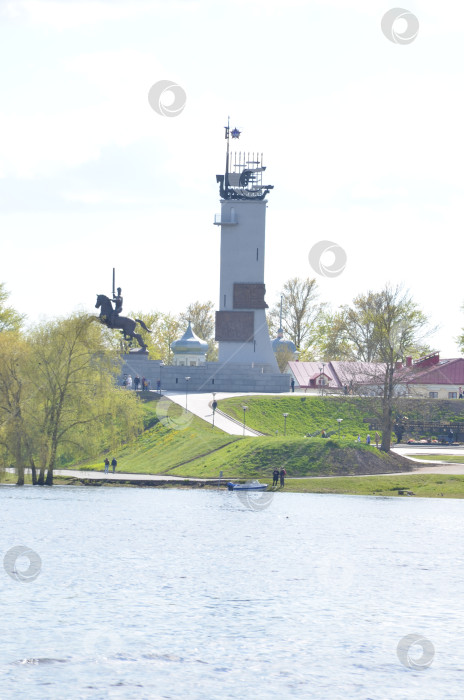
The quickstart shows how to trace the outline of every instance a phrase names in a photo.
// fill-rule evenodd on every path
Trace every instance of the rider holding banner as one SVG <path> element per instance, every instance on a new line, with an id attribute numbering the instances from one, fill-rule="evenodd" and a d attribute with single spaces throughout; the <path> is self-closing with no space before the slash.
<path id="1" fill-rule="evenodd" d="M 121 295 L 121 293 L 122 289 L 118 286 L 116 295 L 113 291 L 113 302 L 115 306 L 113 313 L 113 318 L 118 317 L 122 310 L 123 301 L 123 297 Z"/>

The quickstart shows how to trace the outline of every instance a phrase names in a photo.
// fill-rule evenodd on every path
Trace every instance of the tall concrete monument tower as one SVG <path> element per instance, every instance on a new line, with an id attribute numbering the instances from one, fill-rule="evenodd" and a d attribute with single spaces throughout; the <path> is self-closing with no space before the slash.
<path id="1" fill-rule="evenodd" d="M 265 301 L 264 267 L 265 257 L 265 232 L 266 196 L 273 186 L 263 184 L 264 168 L 262 154 L 254 153 L 230 152 L 230 138 L 239 139 L 240 132 L 227 126 L 224 131 L 227 142 L 225 175 L 216 175 L 220 185 L 221 213 L 215 217 L 215 224 L 221 227 L 220 272 L 220 294 L 219 309 L 216 313 L 216 339 L 219 345 L 219 363 L 243 363 L 264 366 L 266 371 L 279 372 L 278 367 L 270 341 L 265 311 L 268 306 Z"/>
<path id="2" fill-rule="evenodd" d="M 205 392 L 261 392 L 277 393 L 290 391 L 290 376 L 280 372 L 270 340 L 266 318 L 265 286 L 264 281 L 266 196 L 273 187 L 263 184 L 264 167 L 262 153 L 230 153 L 230 140 L 239 138 L 241 132 L 228 126 L 225 134 L 227 143 L 225 173 L 216 177 L 220 187 L 221 211 L 215 221 L 221 231 L 220 274 L 220 294 L 219 309 L 216 313 L 216 339 L 219 345 L 219 362 L 206 361 L 206 344 L 194 335 L 190 325 L 182 339 L 172 344 L 176 356 L 172 365 L 166 365 L 159 360 L 151 360 L 147 353 L 130 353 L 123 358 L 122 374 L 142 375 L 161 390 Z"/>

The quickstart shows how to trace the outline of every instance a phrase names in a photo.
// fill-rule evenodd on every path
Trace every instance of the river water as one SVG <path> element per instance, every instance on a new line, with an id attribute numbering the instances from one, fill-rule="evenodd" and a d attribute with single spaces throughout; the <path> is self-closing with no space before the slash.
<path id="1" fill-rule="evenodd" d="M 131 698 L 253 699 L 320 698 L 325 700 L 415 698 L 438 699 L 463 697 L 464 660 L 463 504 L 457 500 L 364 497 L 277 493 L 269 500 L 241 501 L 235 493 L 220 491 L 56 486 L 44 488 L 2 486 L 0 490 L 0 558 L 0 698 Z"/>

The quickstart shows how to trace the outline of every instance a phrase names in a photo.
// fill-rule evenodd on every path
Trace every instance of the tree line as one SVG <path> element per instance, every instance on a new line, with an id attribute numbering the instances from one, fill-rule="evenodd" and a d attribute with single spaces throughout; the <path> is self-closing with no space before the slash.
<path id="1" fill-rule="evenodd" d="M 282 301 L 282 327 L 285 339 L 291 340 L 296 346 L 300 361 L 323 361 L 338 360 L 372 362 L 382 362 L 384 353 L 379 337 L 379 322 L 388 307 L 391 312 L 394 305 L 395 328 L 401 326 L 405 331 L 401 336 L 401 352 L 416 359 L 431 352 L 432 348 L 425 343 L 427 318 L 408 293 L 397 287 L 386 286 L 378 291 L 370 291 L 356 296 L 351 303 L 332 310 L 327 303 L 319 301 L 319 292 L 316 279 L 292 278 L 285 282 L 277 299 L 266 315 L 271 339 L 276 338 L 280 325 L 280 314 Z M 140 311 L 128 312 L 130 316 L 142 319 L 151 330 L 151 334 L 141 331 L 144 341 L 148 346 L 151 357 L 170 365 L 172 358 L 171 343 L 183 334 L 190 320 L 195 333 L 208 343 L 207 361 L 217 361 L 217 345 L 214 339 L 215 322 L 214 313 L 215 303 L 198 301 L 190 304 L 184 312 L 175 315 L 154 311 L 148 312 Z M 283 353 L 277 356 L 280 370 L 283 371 L 291 355 Z M 121 349 L 126 352 L 130 346 L 120 342 Z M 461 343 L 464 347 L 464 335 Z"/>
<path id="2" fill-rule="evenodd" d="M 9 305 L 5 286 L 0 283 L 0 466 L 15 466 L 19 484 L 24 483 L 24 466 L 31 466 L 33 483 L 52 485 L 54 468 L 88 456 L 95 456 L 105 449 L 113 450 L 142 431 L 142 408 L 134 394 L 120 389 L 115 382 L 120 370 L 119 356 L 130 348 L 119 336 L 96 321 L 96 317 L 80 313 L 25 328 L 25 318 Z M 280 322 L 280 307 L 282 302 L 282 327 L 286 338 L 292 340 L 297 348 L 300 360 L 344 360 L 383 363 L 385 369 L 381 377 L 375 378 L 381 386 L 383 413 L 382 420 L 384 440 L 381 448 L 388 451 L 393 420 L 394 372 L 396 363 L 408 356 L 417 357 L 430 352 L 431 348 L 425 344 L 427 318 L 408 293 L 397 287 L 386 286 L 378 291 L 369 291 L 355 297 L 350 305 L 344 305 L 335 311 L 320 302 L 316 279 L 291 278 L 283 286 L 281 296 L 267 314 L 271 338 L 276 337 Z M 217 348 L 214 339 L 214 302 L 193 302 L 178 316 L 159 312 L 134 312 L 129 315 L 143 319 L 152 332 L 143 332 L 151 357 L 170 364 L 172 359 L 171 343 L 182 335 L 190 321 L 196 334 L 208 343 L 208 361 L 217 360 Z M 290 357 L 277 357 L 282 372 Z M 464 331 L 459 343 L 464 348 Z"/>

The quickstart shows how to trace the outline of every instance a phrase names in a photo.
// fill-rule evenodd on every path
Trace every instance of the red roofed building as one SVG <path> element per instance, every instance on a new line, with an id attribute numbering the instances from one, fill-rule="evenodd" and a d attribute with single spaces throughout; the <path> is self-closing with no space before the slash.
<path id="1" fill-rule="evenodd" d="M 304 362 L 292 361 L 287 364 L 286 373 L 290 373 L 295 380 L 295 384 L 296 388 L 309 389 L 319 389 L 323 388 L 336 389 L 340 387 L 337 379 L 330 369 L 330 363 L 314 362 Z"/>
<path id="2" fill-rule="evenodd" d="M 289 362 L 285 371 L 295 379 L 295 388 L 306 391 L 313 389 L 317 391 L 325 387 L 329 392 L 379 395 L 382 390 L 385 367 L 383 363 L 350 362 L 346 361 L 312 362 Z M 408 357 L 405 364 L 398 362 L 395 372 L 396 393 L 424 398 L 450 399 L 463 398 L 464 378 L 464 358 L 440 359 L 438 352 L 415 361 Z"/>
<path id="3" fill-rule="evenodd" d="M 412 363 L 406 363 L 406 372 L 404 377 L 405 381 L 411 388 L 414 395 L 427 398 L 449 399 L 458 398 L 462 398 L 462 390 L 464 386 L 464 358 L 444 359 L 440 359 L 438 353 L 435 354 Z"/>
<path id="4" fill-rule="evenodd" d="M 307 391 L 313 389 L 317 391 L 326 389 L 330 392 L 347 393 L 371 393 L 378 394 L 379 385 L 382 385 L 385 368 L 382 363 L 351 362 L 345 361 L 331 361 L 326 363 L 318 362 L 306 362 L 290 361 L 287 366 L 286 371 L 295 379 L 295 388 Z"/>

